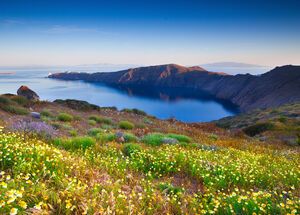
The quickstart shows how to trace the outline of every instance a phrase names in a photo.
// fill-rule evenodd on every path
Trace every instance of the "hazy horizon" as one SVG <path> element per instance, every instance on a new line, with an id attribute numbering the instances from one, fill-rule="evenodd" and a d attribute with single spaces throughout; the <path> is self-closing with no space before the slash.
<path id="1" fill-rule="evenodd" d="M 70 65 L 93 64 L 100 62 L 108 62 L 113 64 L 153 65 L 170 63 L 170 62 L 182 65 L 199 65 L 214 62 L 241 62 L 251 64 L 264 65 L 272 67 L 279 65 L 294 64 L 300 65 L 300 26 L 299 1 L 294 0 L 282 1 L 234 1 L 184 1 L 176 0 L 171 3 L 167 1 L 92 1 L 75 1 L 71 3 L 65 0 L 57 1 L 38 1 L 30 0 L 25 2 L 2 0 L 0 4 L 1 11 L 0 18 L 0 66 L 47 65 Z"/>

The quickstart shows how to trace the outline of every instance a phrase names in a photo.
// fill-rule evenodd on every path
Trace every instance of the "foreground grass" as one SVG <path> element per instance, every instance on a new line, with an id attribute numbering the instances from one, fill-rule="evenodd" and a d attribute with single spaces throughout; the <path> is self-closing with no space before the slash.
<path id="1" fill-rule="evenodd" d="M 299 196 L 299 183 L 300 175 L 298 154 L 289 151 L 279 152 L 268 150 L 258 153 L 227 148 L 218 148 L 213 150 L 208 147 L 204 148 L 196 144 L 177 144 L 154 146 L 140 144 L 130 145 L 123 145 L 112 142 L 99 143 L 87 137 L 51 143 L 46 143 L 38 139 L 25 137 L 15 133 L 5 133 L 0 130 L 0 214 L 46 213 L 63 214 L 168 214 L 274 214 L 299 214 L 300 201 Z M 188 140 L 182 136 L 178 136 L 182 139 Z"/>

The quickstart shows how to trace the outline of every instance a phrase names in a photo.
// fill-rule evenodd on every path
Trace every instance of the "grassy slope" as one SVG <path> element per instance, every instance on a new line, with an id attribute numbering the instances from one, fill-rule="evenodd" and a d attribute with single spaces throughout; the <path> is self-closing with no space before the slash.
<path id="1" fill-rule="evenodd" d="M 300 145 L 300 103 L 296 103 L 292 104 L 287 104 L 279 107 L 253 111 L 249 113 L 238 115 L 239 116 L 227 117 L 214 122 L 220 127 L 221 127 L 233 130 L 242 130 L 246 132 L 250 130 L 249 135 L 254 136 L 260 137 L 264 139 L 268 139 L 269 142 L 283 142 L 287 143 L 291 145 Z"/>
<path id="2" fill-rule="evenodd" d="M 299 181 L 300 177 L 299 164 L 299 149 L 280 144 L 261 143 L 252 138 L 236 137 L 210 124 L 188 124 L 170 121 L 161 121 L 143 114 L 138 115 L 129 111 L 121 112 L 110 109 L 91 110 L 87 111 L 74 110 L 58 104 L 44 102 L 24 105 L 27 110 L 29 106 L 35 111 L 44 112 L 43 120 L 49 124 L 59 125 L 57 135 L 59 140 L 43 140 L 43 137 L 25 136 L 7 130 L 15 120 L 25 120 L 29 117 L 0 111 L 0 117 L 5 128 L 0 130 L 0 172 L 0 213 L 48 212 L 59 214 L 104 213 L 129 214 L 127 213 L 168 214 L 198 213 L 203 214 L 213 213 L 224 214 L 241 213 L 274 214 L 299 213 Z M 138 137 L 129 139 L 139 145 L 131 150 L 123 150 L 127 145 L 118 143 L 112 137 L 116 131 L 121 131 Z M 161 136 L 178 138 L 179 144 L 148 144 L 152 142 L 156 143 Z M 119 129 L 119 122 L 127 120 L 136 126 L 130 130 Z M 59 113 L 67 113 L 73 117 L 72 121 L 63 122 L 58 119 Z M 166 133 L 174 133 L 186 135 L 191 138 L 174 135 L 166 135 Z M 75 133 L 69 132 L 76 130 L 77 137 L 71 137 Z M 154 135 L 157 131 L 165 134 Z M 90 134 L 89 138 L 80 137 Z M 96 127 L 101 129 L 90 131 Z M 96 124 L 89 121 L 94 120 Z"/>

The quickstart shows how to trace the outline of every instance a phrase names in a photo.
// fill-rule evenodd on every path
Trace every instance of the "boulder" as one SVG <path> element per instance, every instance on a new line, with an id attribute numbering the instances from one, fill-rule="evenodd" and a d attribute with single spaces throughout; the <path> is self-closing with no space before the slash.
<path id="1" fill-rule="evenodd" d="M 165 144 L 176 144 L 180 142 L 178 140 L 174 138 L 165 137 L 162 139 L 162 143 Z"/>
<path id="2" fill-rule="evenodd" d="M 41 117 L 40 113 L 36 112 L 31 112 L 30 114 L 32 118 L 38 119 L 42 118 Z"/>
<path id="3" fill-rule="evenodd" d="M 29 87 L 25 86 L 21 86 L 17 91 L 17 95 L 22 96 L 28 99 L 28 100 L 37 101 L 39 100 L 39 96 L 32 90 Z"/>
<path id="4" fill-rule="evenodd" d="M 116 141 L 116 142 L 120 143 L 124 143 L 125 141 L 125 134 L 122 132 L 117 132 L 115 133 Z"/>

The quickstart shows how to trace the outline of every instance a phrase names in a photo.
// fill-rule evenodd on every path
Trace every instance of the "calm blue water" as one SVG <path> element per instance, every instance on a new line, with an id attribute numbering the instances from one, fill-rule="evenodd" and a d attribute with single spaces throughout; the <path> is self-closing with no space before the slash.
<path id="1" fill-rule="evenodd" d="M 209 121 L 236 114 L 236 109 L 231 105 L 215 99 L 209 96 L 199 92 L 186 92 L 182 90 L 159 89 L 159 90 L 138 88 L 134 89 L 114 88 L 99 84 L 95 84 L 78 81 L 62 81 L 45 78 L 50 71 L 30 71 L 20 70 L 18 71 L 11 71 L 15 74 L 0 74 L 0 94 L 7 93 L 16 93 L 17 89 L 22 85 L 26 85 L 38 93 L 42 100 L 47 100 L 52 101 L 56 99 L 74 99 L 85 100 L 91 103 L 101 106 L 114 106 L 119 109 L 128 108 L 137 108 L 142 110 L 161 119 L 166 119 L 172 117 L 185 122 L 200 122 Z M 9 72 L 6 70 L 1 72 Z"/>

